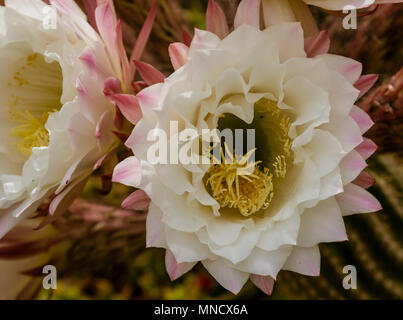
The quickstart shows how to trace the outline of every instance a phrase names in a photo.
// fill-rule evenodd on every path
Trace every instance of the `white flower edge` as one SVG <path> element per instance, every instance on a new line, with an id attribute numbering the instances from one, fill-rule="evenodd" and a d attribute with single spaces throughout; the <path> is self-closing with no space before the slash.
<path id="1" fill-rule="evenodd" d="M 263 31 L 243 24 L 222 40 L 212 33 L 197 30 L 189 49 L 170 50 L 171 54 L 185 62 L 183 66 L 176 65 L 177 71 L 162 83 L 149 87 L 137 95 L 144 115 L 126 143 L 136 155 L 125 160 L 115 168 L 114 181 L 143 189 L 151 200 L 147 221 L 147 246 L 167 248 L 166 268 L 173 279 L 189 270 L 200 260 L 208 271 L 228 290 L 237 293 L 249 278 L 267 291 L 281 269 L 289 270 L 312 276 L 320 273 L 320 255 L 317 243 L 347 240 L 342 215 L 376 211 L 381 208 L 379 202 L 361 187 L 353 183 L 365 167 L 365 159 L 376 150 L 374 145 L 361 137 L 372 124 L 371 118 L 353 104 L 361 92 L 352 86 L 360 80 L 361 64 L 351 59 L 328 54 L 317 55 L 313 58 L 306 58 L 303 33 L 299 23 L 276 24 Z M 231 112 L 246 122 L 252 121 L 254 103 L 263 97 L 276 100 L 280 108 L 293 110 L 297 116 L 288 133 L 294 142 L 292 148 L 296 156 L 294 163 L 295 167 L 288 190 L 293 196 L 288 199 L 285 193 L 283 203 L 262 219 L 233 219 L 213 216 L 218 204 L 206 191 L 201 180 L 207 168 L 201 166 L 197 169 L 179 165 L 151 165 L 145 156 L 152 142 L 144 141 L 148 131 L 156 127 L 165 129 L 169 120 L 179 120 L 185 127 L 214 129 L 220 113 Z M 232 94 L 244 96 L 231 106 L 219 107 L 220 98 Z M 207 121 L 202 120 L 211 112 L 214 120 Z"/>
<path id="2" fill-rule="evenodd" d="M 12 45 L 17 44 L 28 51 L 43 55 L 48 62 L 56 61 L 62 70 L 63 88 L 61 99 L 62 106 L 59 111 L 51 113 L 46 123 L 46 128 L 49 133 L 49 145 L 45 147 L 33 148 L 32 153 L 27 159 L 19 160 L 9 144 L 3 143 L 0 152 L 1 161 L 0 176 L 0 238 L 21 220 L 35 211 L 43 199 L 55 193 L 57 195 L 50 206 L 51 214 L 55 215 L 65 209 L 72 197 L 82 189 L 85 180 L 99 160 L 108 152 L 115 138 L 112 133 L 115 107 L 104 95 L 104 84 L 108 77 L 117 76 L 111 64 L 110 53 L 105 48 L 104 42 L 87 22 L 84 14 L 73 1 L 52 1 L 49 6 L 40 0 L 30 1 L 6 1 L 5 7 L 0 7 L 1 24 L 0 29 L 0 52 L 4 68 L 0 79 L 3 88 L 7 88 L 7 82 L 13 74 L 16 62 L 25 52 L 21 50 L 13 50 Z M 48 17 L 50 10 L 55 10 L 55 26 L 47 29 L 43 23 Z M 9 97 L 6 92 L 1 98 L 3 107 L 7 106 Z M 5 129 L 0 133 L 7 141 L 8 133 Z M 5 109 L 3 117 L 8 115 Z"/>

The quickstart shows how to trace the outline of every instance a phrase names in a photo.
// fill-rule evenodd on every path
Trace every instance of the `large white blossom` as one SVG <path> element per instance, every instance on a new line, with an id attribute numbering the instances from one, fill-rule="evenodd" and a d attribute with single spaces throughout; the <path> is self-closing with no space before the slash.
<path id="1" fill-rule="evenodd" d="M 329 54 L 320 54 L 308 59 L 304 46 L 304 36 L 300 23 L 281 23 L 262 30 L 238 22 L 237 29 L 221 39 L 211 32 L 197 30 L 189 48 L 181 44 L 174 44 L 169 49 L 176 71 L 162 83 L 151 86 L 137 95 L 143 115 L 126 144 L 133 150 L 134 156 L 126 159 L 115 168 L 114 180 L 144 190 L 151 200 L 147 221 L 147 246 L 166 248 L 166 267 L 172 279 L 179 277 L 199 262 L 228 290 L 237 293 L 249 278 L 265 292 L 270 292 L 273 282 L 281 268 L 312 276 L 320 274 L 320 262 L 319 243 L 348 240 L 342 216 L 354 213 L 380 210 L 379 202 L 361 186 L 366 186 L 362 179 L 355 180 L 366 166 L 365 159 L 376 149 L 373 143 L 361 136 L 372 124 L 370 117 L 353 104 L 361 93 L 353 86 L 360 84 L 361 64 L 351 59 Z M 256 162 L 257 178 L 250 184 L 247 179 L 239 178 L 240 190 L 228 178 L 228 171 L 211 165 L 151 164 L 147 156 L 148 150 L 154 143 L 146 139 L 148 133 L 155 128 L 165 130 L 170 138 L 169 121 L 178 121 L 180 129 L 234 129 L 246 126 L 256 129 Z M 241 211 L 248 198 L 255 209 Z M 225 178 L 219 180 L 212 178 L 214 172 Z M 224 30 L 216 23 L 216 30 Z M 266 188 L 265 193 L 256 188 Z"/>
<path id="2" fill-rule="evenodd" d="M 86 178 L 114 144 L 115 138 L 112 132 L 115 115 L 115 103 L 109 100 L 118 98 L 118 86 L 127 87 L 127 68 L 122 64 L 127 58 L 118 41 L 119 29 L 115 29 L 116 19 L 113 15 L 110 1 L 105 1 L 95 12 L 99 34 L 87 22 L 85 15 L 74 1 L 50 1 L 50 5 L 38 0 L 9 0 L 0 9 L 0 64 L 1 68 L 0 83 L 1 90 L 0 103 L 0 238 L 22 219 L 35 211 L 43 199 L 51 195 L 56 195 L 50 206 L 50 211 L 54 216 L 64 209 L 74 195 L 81 190 Z M 114 83 L 116 94 L 104 95 L 105 83 Z"/>

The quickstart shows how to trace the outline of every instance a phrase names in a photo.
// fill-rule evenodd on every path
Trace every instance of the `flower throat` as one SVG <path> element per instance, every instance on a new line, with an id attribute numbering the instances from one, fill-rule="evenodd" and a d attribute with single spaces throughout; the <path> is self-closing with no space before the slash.
<path id="1" fill-rule="evenodd" d="M 252 123 L 248 124 L 232 114 L 224 114 L 218 122 L 218 130 L 228 129 L 255 129 L 256 135 L 256 148 L 252 150 L 247 150 L 244 155 L 238 155 L 225 144 L 221 146 L 221 162 L 211 156 L 212 163 L 204 177 L 204 182 L 209 192 L 221 206 L 236 209 L 244 216 L 250 216 L 269 207 L 275 194 L 276 188 L 285 177 L 294 157 L 291 148 L 292 141 L 288 136 L 291 120 L 286 111 L 282 110 L 272 100 L 262 99 L 254 105 L 254 119 Z M 254 152 L 256 161 L 250 160 Z"/>

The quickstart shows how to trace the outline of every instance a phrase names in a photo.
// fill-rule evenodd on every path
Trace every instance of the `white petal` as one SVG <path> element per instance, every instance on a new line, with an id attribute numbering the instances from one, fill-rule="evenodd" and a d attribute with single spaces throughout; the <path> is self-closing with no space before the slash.
<path id="1" fill-rule="evenodd" d="M 283 268 L 285 270 L 291 271 L 306 275 L 313 276 L 318 276 L 320 273 L 320 254 L 318 245 L 310 248 L 300 247 L 294 247 L 288 259 Z"/>
<path id="2" fill-rule="evenodd" d="M 328 242 L 343 241 L 347 240 L 346 232 L 341 212 L 337 202 L 333 197 L 324 201 L 320 201 L 318 205 L 313 208 L 307 209 L 304 212 L 301 217 L 301 226 L 299 232 L 297 244 L 298 246 L 307 247 L 311 247 L 322 242 Z"/>
<path id="3" fill-rule="evenodd" d="M 202 261 L 203 265 L 214 278 L 226 289 L 230 291 L 235 294 L 236 294 L 241 290 L 243 286 L 247 281 L 249 277 L 249 274 L 234 269 L 229 267 L 220 259 L 214 261 L 206 260 Z"/>
<path id="4" fill-rule="evenodd" d="M 378 211 L 382 209 L 382 207 L 378 200 L 371 194 L 364 189 L 354 184 L 350 183 L 344 187 L 344 192 L 336 197 L 342 211 L 343 215 L 349 215 L 359 213 L 365 213 Z"/>

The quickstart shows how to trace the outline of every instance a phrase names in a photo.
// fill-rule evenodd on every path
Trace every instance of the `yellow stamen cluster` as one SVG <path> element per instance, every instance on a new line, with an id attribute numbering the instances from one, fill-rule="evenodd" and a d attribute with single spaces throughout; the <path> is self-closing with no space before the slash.
<path id="1" fill-rule="evenodd" d="M 234 157 L 228 150 L 227 146 L 225 145 L 229 160 L 225 157 L 222 148 L 221 150 L 223 162 L 214 164 L 209 168 L 206 177 L 208 177 L 206 181 L 207 186 L 211 188 L 212 196 L 219 202 L 222 207 L 236 208 L 243 216 L 249 216 L 262 209 L 266 209 L 269 205 L 273 196 L 273 191 L 272 176 L 266 167 L 262 172 L 259 167 L 261 161 L 253 162 L 249 160 L 256 149 L 250 151 L 245 155 L 241 157 Z"/>
<path id="2" fill-rule="evenodd" d="M 41 118 L 38 119 L 32 115 L 32 113 L 27 110 L 24 112 L 18 110 L 10 111 L 10 119 L 19 124 L 11 130 L 9 134 L 14 137 L 21 138 L 16 143 L 18 149 L 22 154 L 26 156 L 30 156 L 34 147 L 48 146 L 49 142 L 49 133 L 45 127 L 46 122 L 48 118 L 49 114 L 48 112 L 42 114 Z"/>
<path id="3" fill-rule="evenodd" d="M 205 184 L 210 193 L 222 207 L 236 208 L 244 216 L 249 216 L 260 211 L 268 208 L 273 199 L 277 182 L 286 177 L 287 169 L 293 157 L 291 148 L 292 142 L 288 135 L 291 123 L 291 120 L 287 113 L 280 109 L 275 102 L 266 99 L 262 99 L 255 104 L 255 120 L 252 125 L 263 135 L 263 143 L 268 145 L 258 145 L 261 155 L 261 161 L 250 161 L 250 158 L 256 149 L 250 151 L 243 156 L 233 157 L 226 144 L 223 145 L 228 156 L 229 154 L 230 161 L 226 160 L 223 153 L 223 148 L 221 148 L 221 153 L 222 161 L 217 161 L 212 155 L 212 163 L 205 176 Z"/>
<path id="4" fill-rule="evenodd" d="M 18 139 L 13 143 L 19 152 L 28 158 L 32 152 L 32 148 L 37 147 L 48 146 L 49 142 L 49 133 L 45 126 L 50 113 L 57 110 L 60 106 L 60 99 L 62 83 L 62 79 L 60 65 L 55 62 L 50 63 L 46 62 L 43 56 L 36 53 L 27 56 L 22 65 L 14 74 L 11 80 L 8 84 L 8 89 L 10 93 L 9 106 L 9 119 L 17 125 L 8 132 L 10 136 Z"/>

